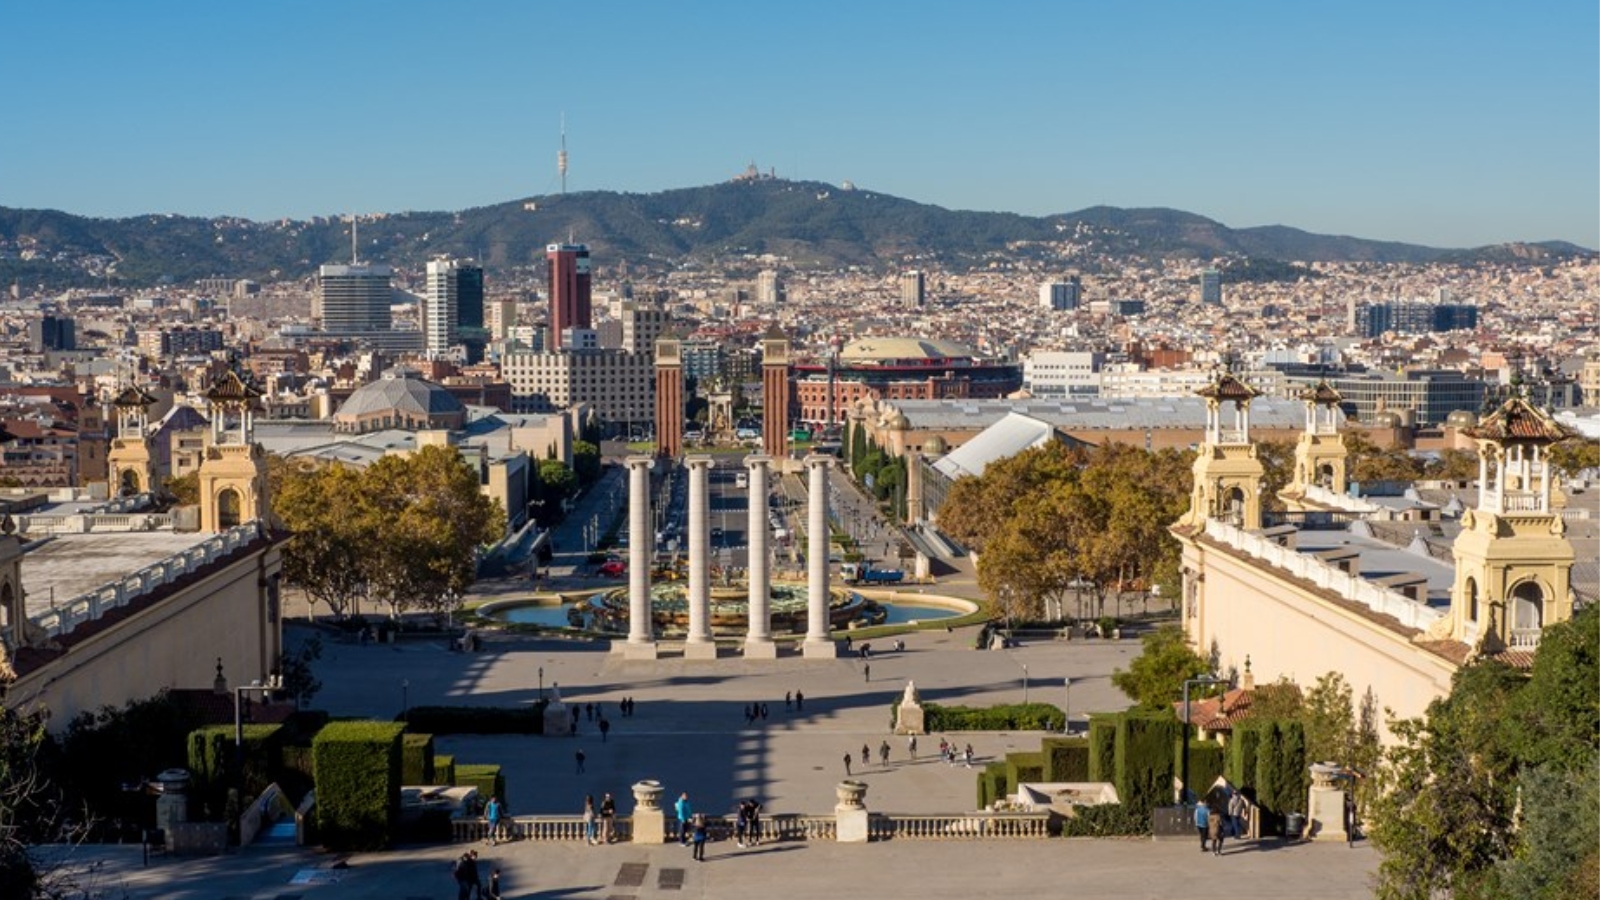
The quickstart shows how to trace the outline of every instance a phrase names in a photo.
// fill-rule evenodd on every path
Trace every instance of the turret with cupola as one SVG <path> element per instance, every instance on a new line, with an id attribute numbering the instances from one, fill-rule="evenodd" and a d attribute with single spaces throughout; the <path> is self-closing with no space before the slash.
<path id="1" fill-rule="evenodd" d="M 1308 503 L 1308 495 L 1323 493 L 1323 501 L 1335 500 L 1345 494 L 1348 481 L 1348 454 L 1339 430 L 1341 394 L 1323 379 L 1298 395 L 1306 409 L 1305 427 L 1297 440 L 1292 477 L 1278 495 L 1290 511 L 1301 511 L 1317 503 Z"/>
<path id="2" fill-rule="evenodd" d="M 229 371 L 219 378 L 206 395 L 210 407 L 211 441 L 199 470 L 201 531 L 220 532 L 249 521 L 268 518 L 267 469 L 264 450 L 254 440 L 252 412 L 262 392 L 242 381 L 235 372 Z"/>
<path id="3" fill-rule="evenodd" d="M 128 385 L 111 402 L 116 420 L 116 434 L 107 457 L 111 494 L 128 496 L 155 491 L 156 474 L 154 458 L 148 441 L 149 408 L 157 399 L 136 386 Z"/>
<path id="4" fill-rule="evenodd" d="M 1261 495 L 1264 471 L 1249 433 L 1249 407 L 1259 392 L 1228 372 L 1219 372 L 1210 383 L 1195 393 L 1206 400 L 1206 434 L 1193 466 L 1194 484 L 1190 508 L 1178 524 L 1201 529 L 1209 519 L 1219 519 L 1248 531 L 1262 528 Z M 1231 422 L 1224 422 L 1226 407 L 1231 407 Z"/>

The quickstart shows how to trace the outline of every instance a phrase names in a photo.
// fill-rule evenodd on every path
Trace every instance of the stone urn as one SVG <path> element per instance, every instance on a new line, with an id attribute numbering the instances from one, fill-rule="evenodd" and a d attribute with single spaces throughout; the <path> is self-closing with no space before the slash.
<path id="1" fill-rule="evenodd" d="M 836 785 L 836 792 L 838 803 L 835 809 L 844 810 L 853 810 L 864 809 L 863 801 L 868 785 L 864 782 L 856 780 L 843 780 Z"/>
<path id="2" fill-rule="evenodd" d="M 631 785 L 636 804 L 636 808 L 650 810 L 660 809 L 660 803 L 663 790 L 663 786 L 659 781 L 651 780 L 643 780 Z"/>
<path id="3" fill-rule="evenodd" d="M 1313 763 L 1309 768 L 1312 781 L 1312 788 L 1331 789 L 1336 787 L 1335 780 L 1341 772 L 1341 768 L 1337 764 L 1329 762 Z"/>

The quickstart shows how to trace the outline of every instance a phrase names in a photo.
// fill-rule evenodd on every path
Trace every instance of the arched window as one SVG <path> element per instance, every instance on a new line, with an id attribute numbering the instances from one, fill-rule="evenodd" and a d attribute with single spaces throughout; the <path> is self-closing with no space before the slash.
<path id="1" fill-rule="evenodd" d="M 1513 632 L 1537 631 L 1542 625 L 1543 599 L 1543 590 L 1536 581 L 1529 580 L 1518 584 L 1512 592 L 1512 620 L 1510 624 Z"/>
<path id="2" fill-rule="evenodd" d="M 218 523 L 221 528 L 231 528 L 241 524 L 242 514 L 242 501 L 239 492 L 232 488 L 227 488 L 218 493 L 217 500 Z"/>
<path id="3" fill-rule="evenodd" d="M 1334 469 L 1332 465 L 1324 464 L 1317 469 L 1316 482 L 1318 486 L 1328 490 L 1332 490 L 1334 483 Z"/>
<path id="4" fill-rule="evenodd" d="M 1467 612 L 1468 620 L 1475 622 L 1479 619 L 1479 591 L 1475 579 L 1469 577 L 1466 583 L 1467 605 Z"/>
<path id="5" fill-rule="evenodd" d="M 1229 523 L 1237 527 L 1242 527 L 1244 523 L 1244 516 L 1246 497 L 1242 487 L 1233 487 L 1226 492 L 1225 499 L 1225 514 Z"/>

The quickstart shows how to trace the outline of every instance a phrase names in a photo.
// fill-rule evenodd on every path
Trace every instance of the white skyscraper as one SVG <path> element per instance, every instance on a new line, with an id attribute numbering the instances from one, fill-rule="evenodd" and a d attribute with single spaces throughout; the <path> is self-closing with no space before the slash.
<path id="1" fill-rule="evenodd" d="M 459 280 L 457 276 L 460 266 L 457 260 L 437 259 L 427 263 L 422 323 L 426 350 L 431 355 L 443 354 L 456 342 L 459 326 Z"/>

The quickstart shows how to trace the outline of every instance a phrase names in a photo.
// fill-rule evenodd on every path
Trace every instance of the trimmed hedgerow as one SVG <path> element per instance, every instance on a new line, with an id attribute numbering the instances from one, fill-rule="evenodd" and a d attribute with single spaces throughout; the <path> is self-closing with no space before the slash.
<path id="1" fill-rule="evenodd" d="M 1044 781 L 1053 783 L 1089 781 L 1089 744 L 1087 738 L 1048 737 L 1041 742 L 1041 752 L 1044 758 Z"/>
<path id="2" fill-rule="evenodd" d="M 407 733 L 402 736 L 402 767 L 401 784 L 406 785 L 436 785 L 435 777 L 433 736 L 429 734 L 419 734 Z"/>
<path id="3" fill-rule="evenodd" d="M 325 726 L 313 740 L 313 759 L 317 796 L 317 831 L 326 847 L 338 850 L 380 850 L 390 845 L 398 818 L 401 765 L 402 724 L 371 721 L 335 721 Z"/>
<path id="4" fill-rule="evenodd" d="M 1188 744 L 1188 780 L 1184 788 L 1197 797 L 1203 797 L 1224 773 L 1224 746 L 1213 741 L 1191 740 Z M 1174 745 L 1175 769 L 1181 778 L 1183 774 L 1183 759 L 1177 755 L 1183 753 L 1183 743 L 1181 739 Z"/>
<path id="5" fill-rule="evenodd" d="M 1174 774 L 1173 749 L 1180 732 L 1179 724 L 1170 712 L 1145 713 L 1134 710 L 1120 714 L 1117 721 L 1115 783 L 1121 803 L 1127 808 L 1129 814 L 1141 818 L 1147 818 L 1154 807 L 1170 803 L 1171 786 Z"/>
<path id="6" fill-rule="evenodd" d="M 396 719 L 405 721 L 412 732 L 436 735 L 475 734 L 513 734 L 536 735 L 543 733 L 544 702 L 523 707 L 421 706 L 412 708 Z"/>
<path id="7" fill-rule="evenodd" d="M 1141 817 L 1133 815 L 1123 803 L 1073 807 L 1074 815 L 1063 818 L 1061 833 L 1062 837 L 1100 837 L 1148 835 L 1151 831 L 1149 816 Z"/>
<path id="8" fill-rule="evenodd" d="M 1044 756 L 1040 751 L 1007 753 L 1005 759 L 1005 771 L 1008 784 L 1018 786 L 1026 782 L 1038 783 L 1044 780 Z"/>
<path id="9" fill-rule="evenodd" d="M 1245 721 L 1235 725 L 1226 750 L 1226 774 L 1228 779 L 1237 789 L 1254 794 L 1256 782 L 1256 762 L 1261 741 L 1260 722 Z"/>
<path id="10" fill-rule="evenodd" d="M 438 784 L 445 785 L 456 785 L 456 772 L 455 757 L 451 755 L 436 755 L 433 759 L 434 776 Z"/>
<path id="11" fill-rule="evenodd" d="M 978 809 L 988 808 L 993 802 L 1010 795 L 1010 787 L 1007 780 L 1007 765 L 1003 762 L 988 763 L 977 778 Z"/>
<path id="12" fill-rule="evenodd" d="M 191 731 L 187 737 L 189 770 L 194 781 L 194 796 L 201 801 L 199 808 L 208 809 L 214 817 L 222 815 L 227 789 L 240 786 L 244 795 L 256 795 L 279 778 L 281 745 L 285 732 L 280 724 L 252 724 L 242 726 L 243 743 L 241 756 L 243 768 L 240 784 L 234 784 L 235 730 L 231 725 L 208 726 Z"/>
<path id="13" fill-rule="evenodd" d="M 501 766 L 496 764 L 455 764 L 454 769 L 454 785 L 477 788 L 480 802 L 486 803 L 490 797 L 505 798 L 506 785 Z"/>
<path id="14" fill-rule="evenodd" d="M 1257 753 L 1255 778 L 1256 802 L 1260 806 L 1262 818 L 1262 833 L 1278 833 L 1285 809 L 1280 801 L 1283 790 L 1284 775 L 1282 771 L 1283 755 L 1283 733 L 1276 722 L 1261 722 L 1259 728 L 1260 742 Z"/>
<path id="15" fill-rule="evenodd" d="M 1099 715 L 1090 717 L 1088 740 L 1088 780 L 1098 782 L 1112 782 L 1115 776 L 1118 719 L 1116 716 Z"/>
<path id="16" fill-rule="evenodd" d="M 967 707 L 949 707 L 927 702 L 924 706 L 926 730 L 930 734 L 953 731 L 1057 730 L 1065 719 L 1061 708 L 1046 703 L 1012 704 L 981 708 Z"/>

